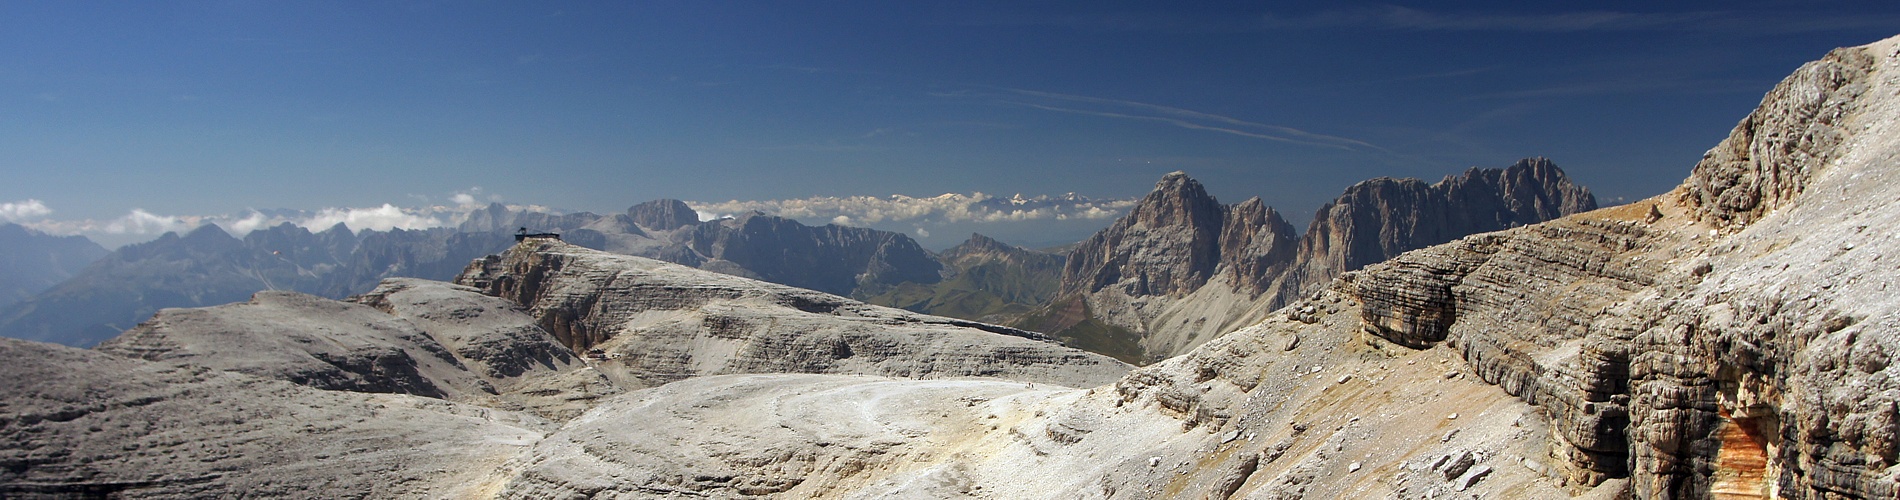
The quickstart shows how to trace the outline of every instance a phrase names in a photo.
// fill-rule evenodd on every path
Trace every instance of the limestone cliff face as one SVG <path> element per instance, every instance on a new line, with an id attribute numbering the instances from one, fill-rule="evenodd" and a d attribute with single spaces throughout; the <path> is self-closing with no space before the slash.
<path id="1" fill-rule="evenodd" d="M 1300 243 L 1301 283 L 1321 285 L 1341 273 L 1392 258 L 1403 252 L 1446 242 L 1468 235 L 1533 224 L 1598 208 L 1590 191 L 1571 182 L 1555 164 L 1544 158 L 1527 158 L 1502 170 L 1473 168 L 1430 185 L 1416 179 L 1375 178 L 1350 187 L 1338 199 L 1320 208 Z"/>
<path id="2" fill-rule="evenodd" d="M 1255 197 L 1228 208 L 1220 239 L 1221 264 L 1218 273 L 1227 278 L 1225 282 L 1256 294 L 1269 290 L 1276 278 L 1285 274 L 1296 259 L 1295 233 L 1293 227 L 1274 210 Z"/>
<path id="3" fill-rule="evenodd" d="M 1674 196 L 1699 222 L 1734 235 L 1710 240 L 1702 258 L 1689 262 L 1689 273 L 1701 277 L 1659 292 L 1657 301 L 1644 307 L 1631 347 L 1632 455 L 1638 493 L 1660 497 L 1759 489 L 1790 498 L 1890 498 L 1900 494 L 1900 410 L 1900 371 L 1888 365 L 1900 339 L 1892 257 L 1900 250 L 1891 226 L 1900 216 L 1900 172 L 1895 169 L 1900 143 L 1900 38 L 1838 51 L 1800 69 L 1765 96 L 1760 107 L 1708 154 Z"/>
<path id="4" fill-rule="evenodd" d="M 1139 353 L 1118 353 L 1152 361 L 1183 352 L 1218 335 L 1252 324 L 1270 312 L 1322 287 L 1343 272 L 1389 259 L 1406 251 L 1443 243 L 1462 236 L 1532 224 L 1596 208 L 1593 196 L 1545 158 L 1531 158 L 1504 169 L 1472 169 L 1430 184 L 1414 179 L 1377 178 L 1354 185 L 1333 202 L 1321 207 L 1305 234 L 1297 236 L 1293 227 L 1258 199 L 1223 207 L 1197 183 L 1179 172 L 1170 174 L 1123 219 L 1078 246 L 1069 256 L 1057 310 L 1067 301 L 1082 300 L 1092 317 L 1139 339 Z M 1071 316 L 1068 321 L 1044 320 L 1062 315 L 1045 314 L 1022 321 L 1023 326 L 1049 329 L 1069 338 L 1083 336 L 1077 328 L 1091 325 Z"/>
<path id="5" fill-rule="evenodd" d="M 1862 98 L 1875 82 L 1868 79 L 1879 62 L 1889 55 L 1861 49 L 1845 49 L 1829 54 L 1827 58 L 1807 65 L 1779 84 L 1761 103 L 1759 108 L 1742 120 L 1725 140 L 1707 152 L 1683 186 L 1682 200 L 1690 204 L 1698 218 L 1720 227 L 1745 225 L 1802 194 L 1815 176 L 1830 167 L 1830 163 L 1839 159 L 1847 140 L 1858 134 L 1847 125 L 1866 104 Z"/>
<path id="6" fill-rule="evenodd" d="M 1566 461 L 1569 478 L 1588 483 L 1627 476 L 1639 498 L 1766 497 L 1807 498 L 1891 498 L 1900 492 L 1895 466 L 1900 375 L 1887 367 L 1893 346 L 1898 345 L 1891 263 L 1879 263 L 1900 245 L 1877 229 L 1900 219 L 1894 158 L 1900 155 L 1900 104 L 1890 97 L 1900 88 L 1900 43 L 1892 41 L 1843 50 L 1803 67 L 1764 98 L 1762 105 L 1705 157 L 1679 189 L 1646 202 L 1510 232 L 1478 236 L 1400 257 L 1341 280 L 1363 303 L 1363 320 L 1374 333 L 1403 345 L 1454 345 L 1484 379 L 1550 412 L 1556 436 L 1552 453 Z"/>
<path id="7" fill-rule="evenodd" d="M 856 373 L 921 378 L 987 376 L 1078 386 L 1101 384 L 1123 373 L 1128 366 L 1109 358 L 1061 346 L 1036 333 L 982 323 L 923 315 L 861 303 L 833 295 L 699 270 L 643 258 L 604 253 L 549 240 L 529 240 L 503 254 L 472 263 L 458 281 L 525 306 L 560 342 L 578 351 L 600 349 L 614 357 L 597 367 L 630 388 L 653 386 L 695 376 L 731 373 Z"/>

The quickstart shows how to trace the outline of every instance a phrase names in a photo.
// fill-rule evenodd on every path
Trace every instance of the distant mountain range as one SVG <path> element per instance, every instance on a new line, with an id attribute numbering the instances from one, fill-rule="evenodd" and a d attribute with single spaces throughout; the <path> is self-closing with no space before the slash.
<path id="1" fill-rule="evenodd" d="M 1059 285 L 1065 256 L 1016 247 L 980 234 L 972 234 L 969 240 L 936 256 L 944 267 L 945 277 L 935 282 L 908 281 L 889 288 L 861 291 L 857 298 L 870 303 L 938 315 L 996 323 L 1008 322 L 1053 299 Z"/>
<path id="2" fill-rule="evenodd" d="M 91 262 L 107 254 L 106 249 L 82 236 L 53 236 L 12 223 L 0 223 L 0 308 L 28 298 L 67 280 Z"/>
<path id="3" fill-rule="evenodd" d="M 286 290 L 336 299 L 366 292 L 388 277 L 451 280 L 473 260 L 511 248 L 516 230 L 552 231 L 571 244 L 845 296 L 923 313 L 1002 324 L 1054 334 L 1073 345 L 1133 362 L 1157 360 L 1247 324 L 1345 271 L 1469 234 L 1525 225 L 1594 208 L 1594 199 L 1546 159 L 1528 159 L 1503 170 L 1472 170 L 1432 185 L 1413 179 L 1376 178 L 1351 187 L 1338 200 L 1322 208 L 1304 235 L 1258 198 L 1223 206 L 1184 173 L 1169 174 L 1125 217 L 1061 255 L 1020 248 L 978 234 L 941 254 L 932 254 L 903 233 L 837 225 L 814 226 L 757 212 L 707 221 L 679 200 L 656 200 L 632 206 L 622 214 L 548 213 L 493 204 L 469 212 L 457 227 L 353 232 L 341 225 L 315 232 L 287 223 L 236 238 L 211 225 L 106 252 L 82 238 L 45 236 L 19 227 L 0 227 L 0 239 L 22 239 L 8 259 L 40 259 L 41 264 L 12 266 L 42 274 L 9 280 L 11 303 L 0 306 L 0 336 L 86 346 L 111 338 L 166 308 L 211 306 L 244 300 L 259 290 Z"/>
<path id="4" fill-rule="evenodd" d="M 853 295 L 861 288 L 882 290 L 902 283 L 934 283 L 940 280 L 941 263 L 902 233 L 832 225 L 811 227 L 793 220 L 756 213 L 701 223 L 694 211 L 678 200 L 660 200 L 632 206 L 625 214 L 553 214 L 508 208 L 495 203 L 473 212 L 456 228 L 352 232 L 340 225 L 316 233 L 288 223 L 236 238 L 210 224 L 182 235 L 170 233 L 150 242 L 130 245 L 108 253 L 92 244 L 99 254 L 86 268 L 47 275 L 51 283 L 17 293 L 23 298 L 0 310 L 0 335 L 86 347 L 117 335 L 165 308 L 210 306 L 245 300 L 259 290 L 287 290 L 334 298 L 367 292 L 384 279 L 398 276 L 449 281 L 475 259 L 500 252 L 514 245 L 513 233 L 520 228 L 561 233 L 569 243 L 843 295 Z M 40 234 L 36 240 L 90 243 L 82 238 L 56 240 Z M 8 252 L 49 259 L 50 252 Z M 63 252 L 61 256 L 85 255 L 80 252 Z"/>

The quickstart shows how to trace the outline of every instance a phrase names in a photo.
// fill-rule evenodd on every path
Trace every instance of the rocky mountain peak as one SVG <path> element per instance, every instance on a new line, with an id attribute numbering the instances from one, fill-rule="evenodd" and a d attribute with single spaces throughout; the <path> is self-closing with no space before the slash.
<path id="1" fill-rule="evenodd" d="M 459 227 L 460 231 L 475 232 L 489 232 L 515 229 L 507 226 L 514 220 L 513 213 L 505 206 L 499 203 L 492 202 L 485 207 L 469 212 L 466 219 Z"/>
<path id="2" fill-rule="evenodd" d="M 241 241 L 214 224 L 206 224 L 194 229 L 181 237 L 182 242 L 188 245 L 208 251 L 219 251 L 233 249 L 240 245 Z"/>
<path id="3" fill-rule="evenodd" d="M 960 244 L 945 251 L 941 255 L 942 259 L 948 262 L 953 262 L 969 258 L 991 258 L 1005 256 L 1025 251 L 1019 248 L 978 233 L 972 233 L 970 238 Z"/>
<path id="4" fill-rule="evenodd" d="M 1185 225 L 1190 226 L 1203 225 L 1220 215 L 1221 207 L 1217 200 L 1207 193 L 1203 185 L 1179 170 L 1168 174 L 1158 181 L 1154 190 L 1132 209 L 1130 214 L 1147 227 L 1154 228 Z"/>
<path id="5" fill-rule="evenodd" d="M 638 204 L 629 208 L 627 214 L 637 224 L 652 230 L 667 231 L 699 223 L 698 213 L 692 209 L 682 201 L 674 199 L 659 199 Z"/>
<path id="6" fill-rule="evenodd" d="M 999 241 L 979 233 L 972 233 L 971 237 L 963 243 L 946 250 L 939 256 L 940 260 L 954 268 L 961 269 L 985 263 L 998 263 L 1059 268 L 1062 256 L 1054 254 L 1027 249 Z"/>
<path id="7" fill-rule="evenodd" d="M 326 229 L 318 234 L 337 234 L 348 233 L 353 234 L 353 232 L 348 228 L 346 224 L 340 222 Z"/>
<path id="8" fill-rule="evenodd" d="M 1232 284 L 1245 287 L 1254 294 L 1267 290 L 1275 278 L 1294 262 L 1297 249 L 1297 234 L 1294 227 L 1275 210 L 1265 205 L 1260 198 L 1254 197 L 1229 208 L 1220 236 L 1221 268 Z"/>
<path id="9" fill-rule="evenodd" d="M 1071 252 L 1063 274 L 1063 293 L 1089 293 L 1114 285 L 1130 295 L 1172 295 L 1190 292 L 1205 283 L 1219 263 L 1218 241 L 1227 210 L 1197 182 L 1178 170 L 1168 174 L 1125 216 L 1081 244 Z"/>

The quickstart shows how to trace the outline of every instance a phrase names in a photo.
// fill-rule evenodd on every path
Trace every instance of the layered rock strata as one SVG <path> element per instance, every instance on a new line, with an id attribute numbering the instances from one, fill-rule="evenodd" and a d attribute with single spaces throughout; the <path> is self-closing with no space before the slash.
<path id="1" fill-rule="evenodd" d="M 1893 267 L 1880 261 L 1900 244 L 1871 229 L 1900 219 L 1893 165 L 1900 152 L 1900 111 L 1890 97 L 1900 86 L 1900 57 L 1892 40 L 1866 47 L 1842 49 L 1804 67 L 1780 85 L 1671 193 L 1599 216 L 1615 222 L 1577 220 L 1470 238 L 1375 266 L 1344 281 L 1365 303 L 1368 329 L 1401 344 L 1425 347 L 1442 341 L 1457 347 L 1485 379 L 1550 412 L 1558 440 L 1552 450 L 1572 467 L 1568 476 L 1584 483 L 1628 475 L 1635 495 L 1642 498 L 1759 497 L 1812 498 L 1887 498 L 1896 494 L 1894 406 L 1900 387 L 1886 360 L 1897 338 L 1891 317 L 1900 306 L 1889 292 Z"/>

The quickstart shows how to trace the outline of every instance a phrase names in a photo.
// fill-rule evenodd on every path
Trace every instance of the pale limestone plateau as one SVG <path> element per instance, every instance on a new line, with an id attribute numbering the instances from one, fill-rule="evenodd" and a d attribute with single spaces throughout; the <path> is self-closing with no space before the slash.
<path id="1" fill-rule="evenodd" d="M 532 308 L 464 286 L 417 279 L 389 279 L 369 293 L 338 301 L 294 292 L 260 291 L 250 301 L 206 308 L 168 309 L 92 351 L 0 338 L 7 389 L 0 398 L 0 498 L 74 497 L 191 498 L 256 495 L 274 497 L 487 497 L 496 495 L 511 476 L 509 461 L 569 421 L 586 421 L 585 412 L 629 391 L 714 373 L 805 372 L 874 375 L 883 380 L 946 380 L 1011 387 L 1042 385 L 1046 390 L 1111 383 L 1131 367 L 1109 358 L 1060 346 L 1030 332 L 867 305 L 840 297 L 533 238 L 507 254 L 548 294 Z M 505 284 L 518 278 L 484 266 L 485 259 L 469 267 Z M 554 297 L 609 306 L 591 311 Z M 578 327 L 607 337 L 572 337 Z M 564 343 L 581 338 L 603 338 L 607 343 Z"/>
<path id="2" fill-rule="evenodd" d="M 609 359 L 597 366 L 624 387 L 648 387 L 702 375 L 775 372 L 868 374 L 912 378 L 959 376 L 998 377 L 1077 387 L 1105 384 L 1122 375 L 1130 367 L 1111 358 L 1061 346 L 1040 333 L 871 305 L 829 294 L 699 270 L 655 260 L 592 250 L 549 239 L 531 239 L 502 254 L 473 263 L 457 281 L 525 306 L 557 340 L 575 351 L 598 351 Z"/>
<path id="3" fill-rule="evenodd" d="M 1061 352 L 1034 334 L 866 306 L 830 296 L 534 239 L 467 268 L 460 286 L 436 284 L 428 296 L 487 293 L 497 310 L 524 314 L 541 341 L 601 358 L 527 378 L 591 371 L 615 384 L 667 383 L 588 400 L 585 412 L 555 417 L 410 394 L 368 393 L 347 374 L 345 391 L 276 380 L 287 373 L 210 363 L 217 349 L 172 350 L 192 357 L 157 361 L 0 338 L 0 492 L 9 497 L 187 497 L 252 495 L 300 497 L 693 498 L 1894 498 L 1900 491 L 1896 453 L 1900 376 L 1890 357 L 1900 346 L 1900 235 L 1900 38 L 1834 52 L 1790 76 L 1672 191 L 1645 201 L 1462 238 L 1347 273 L 1250 325 L 1179 355 L 1093 384 L 1053 384 L 1103 366 L 1077 356 L 1070 367 L 1014 367 L 1038 380 L 962 376 L 968 358 Z M 426 307 L 436 300 L 360 297 L 362 306 L 402 319 L 392 325 L 356 309 L 265 294 L 254 305 L 347 319 L 320 338 L 400 346 L 412 360 L 435 353 L 400 324 L 422 332 L 476 378 L 502 388 L 463 348 L 511 336 L 487 325 L 436 325 L 466 306 Z M 724 318 L 786 322 L 794 330 L 825 323 L 979 332 L 995 342 L 967 350 L 949 334 L 916 334 L 951 352 L 901 358 L 858 354 L 881 334 L 842 325 L 816 331 L 811 350 L 773 349 L 764 371 L 829 355 L 826 373 L 745 373 L 731 364 L 757 347 L 797 341 L 769 326 L 727 325 Z M 185 337 L 188 316 L 127 341 L 140 358 L 162 358 L 168 330 Z M 662 361 L 615 347 L 642 337 L 676 343 Z M 291 358 L 339 351 L 259 341 Z M 988 348 L 1021 341 L 1050 350 Z"/>

